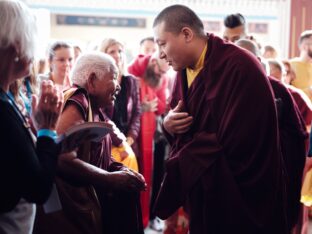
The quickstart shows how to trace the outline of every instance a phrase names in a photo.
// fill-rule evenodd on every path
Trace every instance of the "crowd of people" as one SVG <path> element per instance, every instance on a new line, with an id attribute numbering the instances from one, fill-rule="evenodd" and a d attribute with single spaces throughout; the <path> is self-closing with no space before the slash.
<path id="1" fill-rule="evenodd" d="M 247 33 L 245 17 L 241 14 L 229 14 L 224 20 L 223 38 L 205 31 L 202 21 L 193 10 L 183 5 L 173 5 L 165 8 L 155 18 L 153 24 L 153 37 L 145 37 L 138 43 L 141 47 L 136 57 L 128 63 L 125 54 L 126 48 L 119 38 L 104 38 L 92 52 L 63 40 L 56 41 L 48 47 L 47 66 L 35 60 L 36 38 L 35 17 L 24 2 L 17 0 L 0 0 L 0 53 L 2 60 L 0 64 L 0 138 L 1 142 L 0 173 L 2 191 L 0 197 L 0 233 L 64 233 L 143 234 L 147 227 L 166 234 L 245 233 L 264 234 L 308 234 L 309 206 L 312 201 L 312 189 L 302 189 L 303 181 L 308 187 L 312 182 L 308 175 L 312 170 L 312 164 L 309 159 L 309 135 L 312 118 L 312 30 L 303 31 L 299 39 L 300 57 L 288 59 L 279 57 L 277 50 L 271 45 L 261 46 L 254 36 Z M 108 122 L 113 130 L 99 142 L 85 141 L 69 153 L 60 147 L 55 139 L 70 128 L 86 122 Z"/>

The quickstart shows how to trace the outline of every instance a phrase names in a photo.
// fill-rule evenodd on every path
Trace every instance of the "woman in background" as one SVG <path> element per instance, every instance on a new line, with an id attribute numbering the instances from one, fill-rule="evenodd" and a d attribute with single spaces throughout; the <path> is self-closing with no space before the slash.
<path id="1" fill-rule="evenodd" d="M 125 60 L 123 44 L 117 40 L 112 38 L 108 38 L 103 40 L 99 48 L 99 50 L 113 57 L 119 70 L 118 82 L 121 88 L 121 90 L 116 97 L 115 105 L 106 109 L 106 112 L 111 119 L 116 125 L 118 129 L 122 132 L 125 137 L 121 137 L 117 138 L 113 136 L 113 142 L 115 147 L 113 148 L 112 153 L 116 160 L 133 169 L 138 171 L 137 160 L 131 151 L 129 152 L 128 146 L 131 146 L 135 155 L 138 156 L 138 146 L 136 142 L 139 133 L 140 127 L 141 105 L 139 97 L 139 87 L 136 78 L 130 75 L 126 75 L 124 70 Z"/>
<path id="2" fill-rule="evenodd" d="M 46 75 L 39 75 L 39 78 L 44 80 L 48 79 L 53 81 L 55 85 L 59 86 L 61 90 L 65 90 L 71 87 L 72 83 L 69 76 L 74 62 L 74 48 L 69 44 L 64 41 L 55 41 L 50 47 L 49 52 L 49 56 L 48 61 L 49 59 L 50 72 Z"/>

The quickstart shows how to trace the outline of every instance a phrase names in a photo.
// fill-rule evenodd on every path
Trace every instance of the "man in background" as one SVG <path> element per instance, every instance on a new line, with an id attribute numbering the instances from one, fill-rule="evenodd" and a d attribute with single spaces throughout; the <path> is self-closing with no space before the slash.
<path id="1" fill-rule="evenodd" d="M 305 92 L 312 101 L 312 89 L 311 91 L 312 83 L 312 30 L 308 30 L 303 32 L 300 36 L 299 41 L 299 45 L 300 53 L 299 57 L 294 58 L 290 60 L 291 66 L 294 71 L 296 75 L 296 78 L 291 84 Z"/>
<path id="2" fill-rule="evenodd" d="M 225 29 L 223 34 L 223 38 L 228 41 L 234 42 L 242 38 L 244 38 L 248 35 L 246 35 L 245 23 L 245 19 L 243 15 L 239 13 L 235 13 L 237 14 L 231 14 L 225 17 L 224 22 Z"/>
<path id="3" fill-rule="evenodd" d="M 151 55 L 156 52 L 156 43 L 154 42 L 154 38 L 152 37 L 147 37 L 143 38 L 140 42 L 140 54 L 147 55 Z"/>

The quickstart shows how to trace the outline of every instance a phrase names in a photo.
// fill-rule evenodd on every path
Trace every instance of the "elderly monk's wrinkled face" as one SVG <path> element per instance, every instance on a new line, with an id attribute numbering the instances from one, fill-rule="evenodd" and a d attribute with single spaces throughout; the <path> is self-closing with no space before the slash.
<path id="1" fill-rule="evenodd" d="M 119 93 L 120 89 L 121 89 L 117 79 L 118 75 L 118 71 L 116 66 L 112 64 L 110 71 L 105 73 L 103 77 L 98 78 L 93 82 L 95 82 L 94 86 L 95 88 L 93 96 L 94 96 L 98 105 L 98 106 L 103 107 L 112 106 L 114 103 L 116 99 L 116 95 Z"/>
<path id="2" fill-rule="evenodd" d="M 244 38 L 246 36 L 244 26 L 242 25 L 234 28 L 228 28 L 226 27 L 224 32 L 223 37 L 224 40 L 233 42 L 233 43 L 238 40 Z"/>
<path id="3" fill-rule="evenodd" d="M 188 56 L 186 56 L 185 49 L 187 45 L 187 43 L 184 36 L 182 32 L 178 34 L 173 33 L 166 31 L 165 24 L 165 22 L 163 22 L 154 27 L 154 37 L 159 49 L 159 57 L 164 60 L 177 71 L 181 70 L 189 66 L 190 62 Z"/>

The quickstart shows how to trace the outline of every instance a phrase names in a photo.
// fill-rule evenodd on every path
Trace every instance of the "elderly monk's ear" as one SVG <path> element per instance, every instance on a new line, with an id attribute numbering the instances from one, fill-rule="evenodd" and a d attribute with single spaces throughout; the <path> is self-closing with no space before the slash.
<path id="1" fill-rule="evenodd" d="M 192 30 L 188 27 L 183 27 L 181 30 L 181 32 L 184 37 L 186 43 L 188 43 L 192 41 L 194 34 Z"/>
<path id="2" fill-rule="evenodd" d="M 96 73 L 91 73 L 88 78 L 87 80 L 87 84 L 89 91 L 89 92 L 93 92 L 93 89 L 94 91 L 96 85 L 95 81 L 97 78 L 95 74 Z"/>

